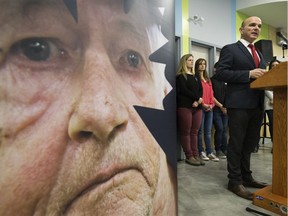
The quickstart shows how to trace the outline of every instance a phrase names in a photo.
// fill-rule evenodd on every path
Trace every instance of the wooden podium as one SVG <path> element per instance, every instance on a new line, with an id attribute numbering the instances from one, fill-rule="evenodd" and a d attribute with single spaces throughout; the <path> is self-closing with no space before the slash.
<path id="1" fill-rule="evenodd" d="M 251 88 L 255 88 L 269 90 L 273 90 L 273 124 L 273 150 L 272 173 L 272 186 L 268 186 L 262 189 L 258 190 L 254 193 L 253 204 L 263 208 L 280 215 L 287 215 L 287 145 L 287 62 L 283 62 L 273 68 L 264 75 L 251 83 Z"/>

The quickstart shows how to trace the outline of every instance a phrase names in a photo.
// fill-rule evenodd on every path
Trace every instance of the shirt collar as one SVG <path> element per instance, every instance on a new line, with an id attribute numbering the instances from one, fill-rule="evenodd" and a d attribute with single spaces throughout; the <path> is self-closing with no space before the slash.
<path id="1" fill-rule="evenodd" d="M 246 48 L 250 43 L 244 39 L 241 38 L 240 41 Z"/>

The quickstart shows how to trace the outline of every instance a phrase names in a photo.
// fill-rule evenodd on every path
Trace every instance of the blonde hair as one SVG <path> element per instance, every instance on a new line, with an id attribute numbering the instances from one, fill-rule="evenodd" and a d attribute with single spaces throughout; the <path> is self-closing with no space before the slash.
<path id="1" fill-rule="evenodd" d="M 180 60 L 176 74 L 176 76 L 178 76 L 182 74 L 185 78 L 187 78 L 186 74 L 188 73 L 186 72 L 190 72 L 187 67 L 187 63 L 186 62 L 188 58 L 192 56 L 193 58 L 193 55 L 191 54 L 186 54 L 182 56 Z M 191 69 L 191 73 L 194 74 L 194 71 L 192 67 Z"/>

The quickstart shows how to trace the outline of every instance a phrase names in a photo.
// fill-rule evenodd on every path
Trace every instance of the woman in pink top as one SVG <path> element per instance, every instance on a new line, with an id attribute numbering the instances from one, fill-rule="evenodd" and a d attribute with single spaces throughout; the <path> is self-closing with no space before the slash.
<path id="1" fill-rule="evenodd" d="M 200 58 L 196 61 L 195 66 L 195 71 L 197 74 L 198 72 L 201 79 L 202 89 L 203 87 L 202 106 L 202 123 L 200 128 L 198 132 L 198 147 L 200 158 L 207 161 L 211 160 L 217 162 L 219 161 L 219 158 L 214 155 L 211 143 L 211 135 L 213 119 L 213 107 L 215 106 L 213 89 L 212 88 L 212 83 L 206 70 L 207 63 L 205 59 L 201 58 Z M 206 151 L 204 151 L 202 140 L 202 130 L 204 130 L 204 134 L 205 148 Z"/>

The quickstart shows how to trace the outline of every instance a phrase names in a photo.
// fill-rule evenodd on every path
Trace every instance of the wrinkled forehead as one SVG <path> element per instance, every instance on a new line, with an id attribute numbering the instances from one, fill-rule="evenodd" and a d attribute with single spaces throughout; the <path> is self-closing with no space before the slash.
<path id="1" fill-rule="evenodd" d="M 135 18 L 140 17 L 143 19 L 144 17 L 147 22 L 147 18 L 156 18 L 157 10 L 154 6 L 156 4 L 148 3 L 151 1 L 141 0 L 12 0 L 0 0 L 0 10 L 2 15 L 23 14 L 28 14 L 32 11 L 34 12 L 46 10 L 54 11 L 55 13 L 68 12 L 77 22 L 78 17 L 86 18 L 84 17 L 94 11 L 95 17 L 99 11 L 104 8 L 108 12 L 107 16 L 112 16 L 129 15 Z M 48 12 L 46 16 L 49 16 Z"/>

